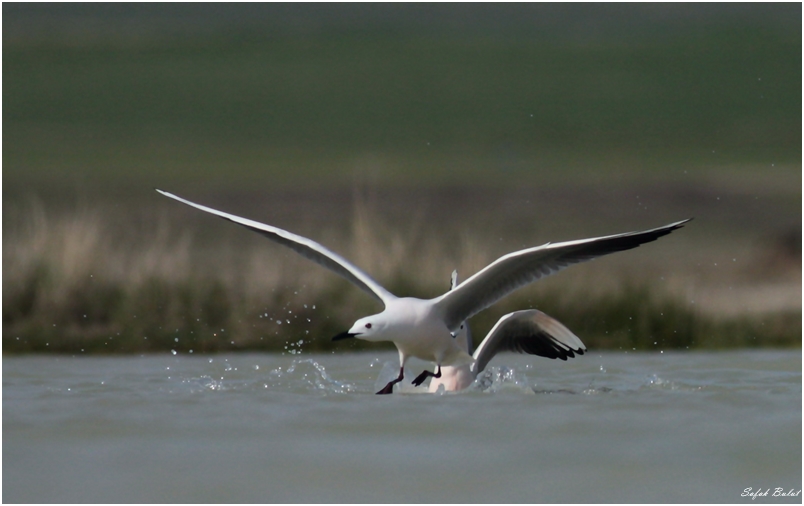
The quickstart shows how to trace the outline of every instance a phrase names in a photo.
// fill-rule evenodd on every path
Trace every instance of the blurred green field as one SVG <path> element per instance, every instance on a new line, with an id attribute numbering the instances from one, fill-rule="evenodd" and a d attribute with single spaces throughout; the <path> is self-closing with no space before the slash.
<path id="1" fill-rule="evenodd" d="M 801 343 L 801 4 L 581 5 L 255 5 L 7 4 L 3 4 L 3 351 L 129 351 L 167 349 L 177 343 L 201 351 L 248 348 L 283 349 L 284 343 L 341 329 L 367 308 L 350 288 L 239 229 L 164 201 L 152 188 L 160 187 L 219 208 L 290 229 L 339 249 L 385 283 L 416 296 L 438 293 L 453 267 L 468 275 L 503 253 L 528 245 L 647 228 L 695 215 L 696 221 L 662 244 L 556 277 L 515 297 L 478 321 L 479 332 L 506 311 L 534 304 L 562 320 L 593 345 L 606 347 L 796 345 Z M 286 305 L 319 307 L 309 326 L 267 330 L 262 314 L 275 319 Z M 190 336 L 216 334 L 220 326 L 239 338 L 194 342 Z M 640 314 L 643 324 L 634 327 L 624 317 Z M 663 326 L 656 313 L 679 315 Z M 108 338 L 120 334 L 128 344 L 111 345 Z"/>
<path id="2" fill-rule="evenodd" d="M 601 170 L 660 174 L 681 166 L 801 165 L 801 29 L 786 18 L 801 11 L 797 4 L 753 9 L 670 7 L 651 16 L 638 9 L 611 8 L 585 15 L 569 8 L 520 9 L 525 20 L 510 19 L 500 27 L 483 24 L 484 9 L 466 7 L 475 23 L 466 28 L 401 20 L 343 26 L 323 24 L 310 30 L 285 28 L 272 10 L 264 13 L 265 23 L 215 27 L 214 11 L 181 33 L 147 27 L 112 30 L 125 21 L 125 11 L 98 20 L 83 11 L 62 13 L 64 25 L 44 22 L 36 7 L 4 6 L 3 89 L 3 149 L 5 197 L 16 195 L 22 185 L 144 185 L 184 183 L 231 188 L 348 185 L 361 176 L 382 184 L 528 184 Z M 557 19 L 557 26 L 544 27 L 547 16 Z M 45 24 L 51 32 L 31 28 Z M 315 13 L 300 9 L 299 17 Z"/>

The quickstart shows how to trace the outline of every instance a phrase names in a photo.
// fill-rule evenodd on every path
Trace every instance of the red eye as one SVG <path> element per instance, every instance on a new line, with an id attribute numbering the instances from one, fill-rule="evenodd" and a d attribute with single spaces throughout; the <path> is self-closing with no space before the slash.
<path id="1" fill-rule="evenodd" d="M 370 329 L 371 329 L 372 325 L 371 323 L 367 323 L 366 325 L 365 323 L 365 328 Z"/>

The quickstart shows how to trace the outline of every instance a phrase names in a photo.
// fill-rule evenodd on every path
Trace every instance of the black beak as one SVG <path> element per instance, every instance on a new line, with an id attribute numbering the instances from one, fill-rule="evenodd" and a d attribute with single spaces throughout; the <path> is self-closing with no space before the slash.
<path id="1" fill-rule="evenodd" d="M 332 341 L 336 341 L 351 338 L 353 338 L 360 334 L 346 332 L 342 332 L 332 338 Z"/>

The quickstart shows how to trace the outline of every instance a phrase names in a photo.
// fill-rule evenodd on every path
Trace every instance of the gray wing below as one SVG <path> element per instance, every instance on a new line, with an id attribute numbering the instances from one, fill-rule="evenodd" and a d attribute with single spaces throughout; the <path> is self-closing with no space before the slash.
<path id="1" fill-rule="evenodd" d="M 349 281 L 384 305 L 395 297 L 367 274 L 342 257 L 314 241 L 273 226 L 268 225 L 213 209 L 187 200 L 165 191 L 155 189 L 161 194 L 195 208 L 215 215 L 245 227 L 266 237 L 272 241 L 287 247 L 304 257 L 328 269 Z"/>
<path id="2" fill-rule="evenodd" d="M 616 252 L 634 248 L 662 237 L 681 227 L 691 219 L 687 219 L 661 227 L 641 232 L 631 232 L 609 236 L 556 243 L 552 243 L 511 253 L 501 257 L 453 289 L 437 299 L 436 303 L 449 329 L 455 331 L 463 321 L 495 303 L 517 289 L 572 265 Z"/>
<path id="3" fill-rule="evenodd" d="M 580 339 L 561 323 L 540 311 L 533 309 L 510 313 L 500 318 L 474 353 L 475 363 L 471 366 L 474 374 L 482 372 L 490 360 L 498 353 L 502 351 L 509 351 L 523 353 L 555 359 L 566 360 L 575 356 L 584 354 L 586 347 Z"/>

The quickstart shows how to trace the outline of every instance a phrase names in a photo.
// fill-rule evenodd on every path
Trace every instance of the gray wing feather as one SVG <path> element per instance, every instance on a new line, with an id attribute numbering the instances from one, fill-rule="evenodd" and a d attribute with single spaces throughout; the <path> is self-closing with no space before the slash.
<path id="1" fill-rule="evenodd" d="M 260 234 L 277 243 L 289 248 L 304 257 L 330 270 L 346 279 L 380 302 L 384 305 L 396 297 L 385 289 L 367 274 L 342 257 L 314 241 L 278 228 L 216 210 L 187 200 L 170 193 L 156 189 L 161 194 L 195 208 L 215 215 L 238 224 Z"/>
<path id="2" fill-rule="evenodd" d="M 681 227 L 691 219 L 688 219 L 647 231 L 626 233 L 609 236 L 544 245 L 511 253 L 499 258 L 455 288 L 437 299 L 436 305 L 441 312 L 449 329 L 455 330 L 460 323 L 495 303 L 517 289 L 532 282 L 561 270 L 570 265 L 582 262 L 615 252 L 635 248 L 645 243 L 653 241 Z"/>

